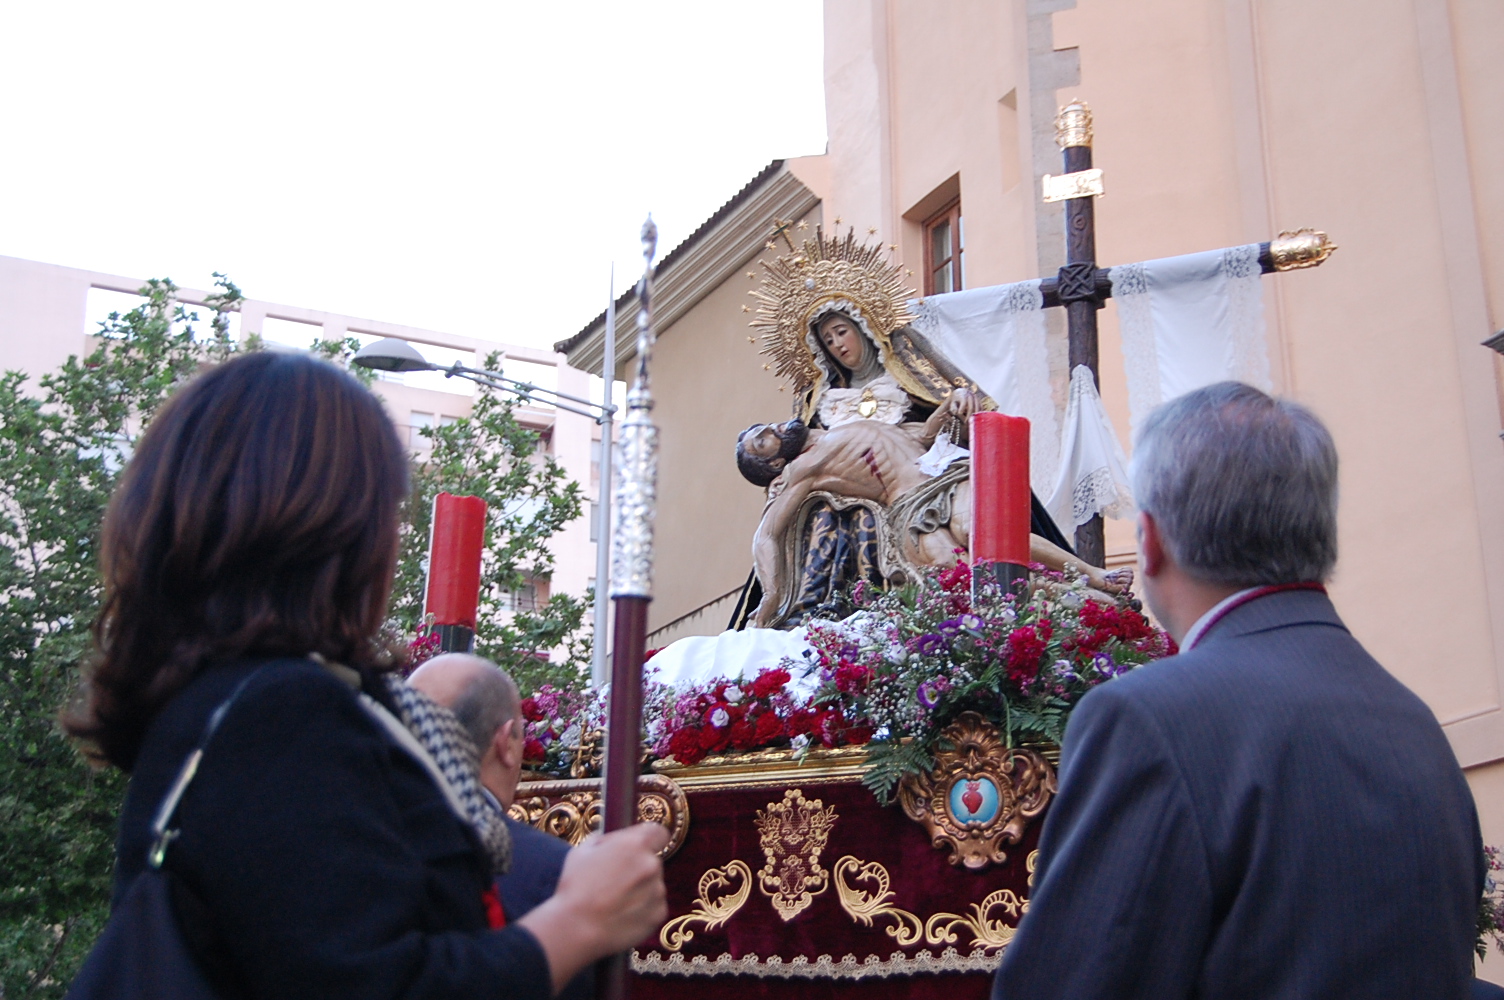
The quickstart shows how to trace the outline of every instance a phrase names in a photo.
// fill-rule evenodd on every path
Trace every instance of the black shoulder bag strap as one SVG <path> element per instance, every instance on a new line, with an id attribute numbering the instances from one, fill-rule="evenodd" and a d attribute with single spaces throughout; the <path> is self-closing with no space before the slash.
<path id="1" fill-rule="evenodd" d="M 169 846 L 180 832 L 171 825 L 184 792 L 192 782 L 207 745 L 235 701 L 264 666 L 244 677 L 212 713 L 198 744 L 188 756 L 157 811 L 151 829 L 153 837 L 147 859 L 147 869 L 134 879 L 67 992 L 65 1000 L 145 1000 L 170 996 L 178 1000 L 221 1000 L 221 994 L 212 986 L 183 931 L 174 907 L 174 878 L 162 867 Z"/>

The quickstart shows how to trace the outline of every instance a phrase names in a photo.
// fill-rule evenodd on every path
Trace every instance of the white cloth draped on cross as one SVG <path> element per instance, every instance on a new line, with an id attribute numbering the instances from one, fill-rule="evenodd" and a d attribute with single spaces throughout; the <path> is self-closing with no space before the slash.
<path id="1" fill-rule="evenodd" d="M 1096 515 L 1128 517 L 1133 509 L 1123 450 L 1089 375 L 1082 366 L 1073 374 L 1063 428 L 1058 423 L 1050 386 L 1046 327 L 1039 280 L 925 297 L 910 302 L 918 331 L 993 397 L 1001 411 L 1031 420 L 1031 485 L 1066 532 Z M 1110 270 L 1122 341 L 1133 432 L 1157 405 L 1212 382 L 1235 378 L 1267 390 L 1270 383 L 1257 243 L 1244 246 L 1123 265 Z"/>
<path id="2" fill-rule="evenodd" d="M 1051 396 L 1043 300 L 1037 280 L 961 291 L 909 301 L 909 307 L 915 318 L 913 325 L 927 340 L 992 397 L 1001 411 L 1030 420 L 1030 478 L 1036 495 L 1045 496 L 1053 485 L 1059 450 L 1056 412 Z"/>

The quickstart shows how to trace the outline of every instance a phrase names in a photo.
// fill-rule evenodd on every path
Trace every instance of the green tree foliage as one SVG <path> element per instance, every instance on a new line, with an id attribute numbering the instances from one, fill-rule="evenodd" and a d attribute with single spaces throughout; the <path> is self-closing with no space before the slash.
<path id="1" fill-rule="evenodd" d="M 173 303 L 171 282 L 153 281 L 141 290 L 146 302 L 125 315 L 111 314 L 90 354 L 42 377 L 29 392 L 25 374 L 12 371 L 0 376 L 0 996 L 58 996 L 100 929 L 106 915 L 112 865 L 114 823 L 125 782 L 117 772 L 93 769 L 61 734 L 55 720 L 59 709 L 77 688 L 79 664 L 88 650 L 88 630 L 101 599 L 96 546 L 104 508 L 133 440 L 174 386 L 231 349 L 225 314 L 239 298 L 239 290 L 221 278 L 208 337 L 195 337 L 196 316 Z"/>
<path id="2" fill-rule="evenodd" d="M 154 279 L 142 289 L 142 305 L 104 321 L 89 354 L 35 380 L 15 371 L 0 375 L 0 998 L 59 998 L 107 918 L 116 821 L 125 783 L 118 771 L 92 768 L 57 726 L 57 712 L 76 692 L 101 594 L 97 546 L 104 507 L 136 439 L 171 391 L 209 364 L 262 346 L 258 338 L 231 339 L 228 319 L 242 297 L 239 289 L 218 274 L 208 325 L 174 301 L 175 285 Z M 520 425 L 508 400 L 482 390 L 470 419 L 433 430 L 433 456 L 416 464 L 389 627 L 408 636 L 420 622 L 424 562 L 433 495 L 442 490 L 483 496 L 490 507 L 478 650 L 516 670 L 523 685 L 576 678 L 588 660 L 588 643 L 578 635 L 586 604 L 580 599 L 556 594 L 542 610 L 510 616 L 503 609 L 505 597 L 529 578 L 546 578 L 552 564 L 545 542 L 581 510 L 579 490 L 548 457 L 537 453 L 538 436 Z M 360 344 L 348 339 L 314 342 L 312 351 L 345 364 Z"/>
<path id="3" fill-rule="evenodd" d="M 581 629 L 589 599 L 555 593 L 540 607 L 518 606 L 514 597 L 532 582 L 546 580 L 554 565 L 547 539 L 581 514 L 582 502 L 579 484 L 567 481 L 562 468 L 540 448 L 540 435 L 517 421 L 515 411 L 521 400 L 482 386 L 476 391 L 470 419 L 419 431 L 431 442 L 431 454 L 413 470 L 413 488 L 404 512 L 399 566 L 390 615 L 403 634 L 413 634 L 422 622 L 424 580 L 434 498 L 441 492 L 480 496 L 489 509 L 477 622 L 476 652 L 502 665 L 525 693 L 547 683 L 570 688 L 579 687 L 589 668 L 590 646 Z M 495 354 L 486 359 L 486 368 L 497 369 L 501 359 Z"/>

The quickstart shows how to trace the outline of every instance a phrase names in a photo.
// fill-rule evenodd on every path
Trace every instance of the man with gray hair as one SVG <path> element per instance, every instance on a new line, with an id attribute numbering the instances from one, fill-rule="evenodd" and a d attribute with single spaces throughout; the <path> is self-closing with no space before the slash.
<path id="1" fill-rule="evenodd" d="M 1324 590 L 1337 555 L 1337 455 L 1329 433 L 1309 410 L 1230 381 L 1202 388 L 1164 405 L 1147 420 L 1136 446 L 1132 481 L 1139 504 L 1139 569 L 1148 607 L 1180 645 L 1180 654 L 1137 669 L 1087 694 L 1072 716 L 1062 750 L 1059 792 L 1044 823 L 1030 906 L 996 976 L 994 998 L 1405 998 L 1459 998 L 1466 995 L 1484 866 L 1474 802 L 1447 741 L 1430 710 L 1363 650 L 1347 631 Z"/>
<path id="2" fill-rule="evenodd" d="M 523 762 L 524 726 L 517 687 L 511 677 L 491 661 L 469 654 L 451 653 L 438 656 L 422 664 L 409 679 L 409 684 L 454 713 L 479 751 L 478 780 L 503 814 L 514 800 Z M 509 924 L 554 895 L 570 846 L 567 842 L 507 817 L 506 821 L 512 840 L 512 862 L 507 872 L 495 881 L 505 919 Z M 558 994 L 559 1000 L 584 1000 L 594 994 L 594 970 L 587 966 Z"/>

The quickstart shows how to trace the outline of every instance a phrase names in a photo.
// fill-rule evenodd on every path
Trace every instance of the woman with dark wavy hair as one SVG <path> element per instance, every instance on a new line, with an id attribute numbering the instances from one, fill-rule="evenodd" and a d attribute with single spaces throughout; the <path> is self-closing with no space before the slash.
<path id="1" fill-rule="evenodd" d="M 242 356 L 203 374 L 166 402 L 141 439 L 106 514 L 101 555 L 106 600 L 94 630 L 97 652 L 80 707 L 64 723 L 101 758 L 132 773 L 117 842 L 116 902 L 146 866 L 154 815 L 215 710 L 238 689 L 177 809 L 166 865 L 179 885 L 178 916 L 210 978 L 227 994 L 254 997 L 548 997 L 591 961 L 627 947 L 653 930 L 664 916 L 660 828 L 644 825 L 588 842 L 570 853 L 555 896 L 511 926 L 497 928 L 499 909 L 486 903 L 494 874 L 508 862 L 505 826 L 480 807 L 463 739 L 442 712 L 390 673 L 400 658 L 378 638 L 396 563 L 399 506 L 407 489 L 407 456 L 378 400 L 348 375 L 306 355 L 266 352 Z"/>

